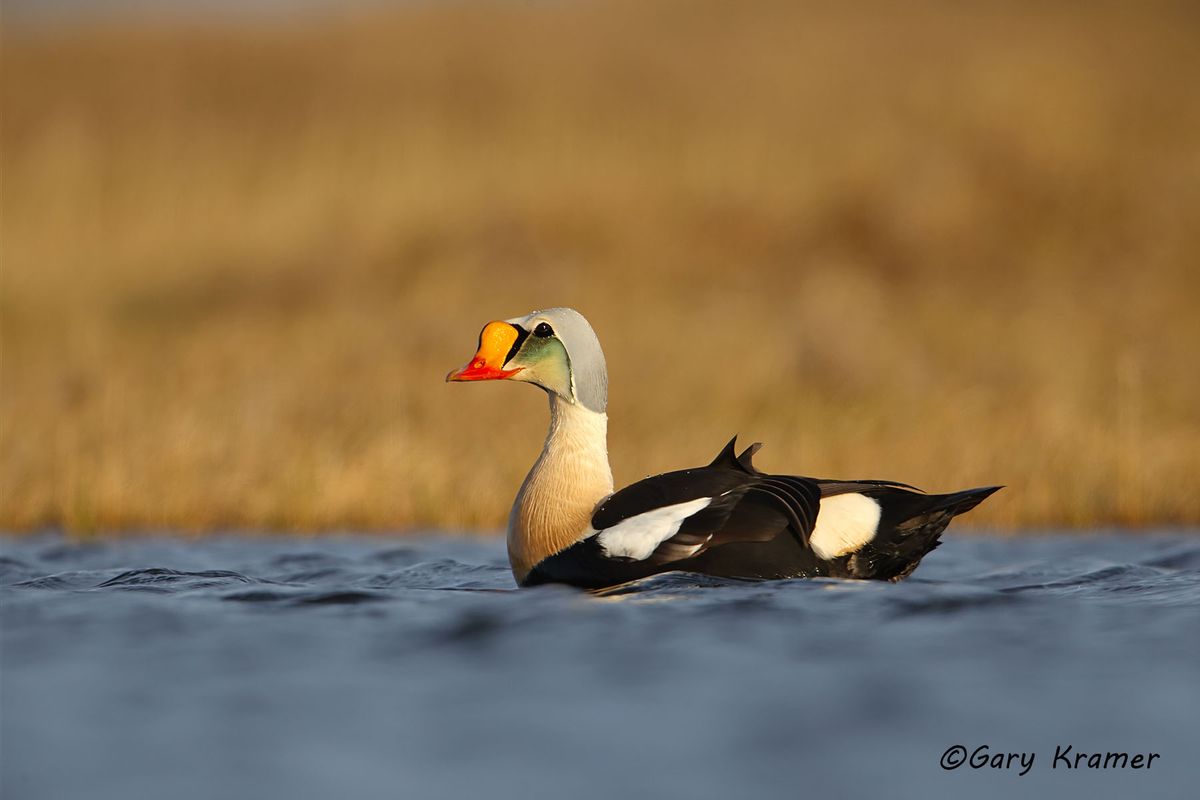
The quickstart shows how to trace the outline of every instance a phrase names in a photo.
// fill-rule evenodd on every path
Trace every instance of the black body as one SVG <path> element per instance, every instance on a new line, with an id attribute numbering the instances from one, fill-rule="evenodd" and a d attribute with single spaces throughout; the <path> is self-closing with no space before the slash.
<path id="1" fill-rule="evenodd" d="M 604 499 L 593 513 L 592 527 L 597 532 L 536 565 L 522 584 L 562 583 L 593 589 L 608 587 L 668 571 L 685 571 L 738 579 L 775 579 L 826 576 L 839 578 L 899 580 L 909 575 L 925 555 L 939 545 L 939 536 L 954 516 L 968 511 L 1001 487 L 995 486 L 930 496 L 909 485 L 886 481 L 838 481 L 760 473 L 751 462 L 758 443 L 736 456 L 735 436 L 709 466 L 658 475 L 635 483 Z M 881 516 L 873 538 L 854 551 L 829 560 L 820 557 L 808 544 L 820 511 L 821 498 L 850 493 L 864 494 L 880 503 Z M 660 543 L 646 559 L 608 556 L 598 540 L 601 533 L 636 515 L 701 498 L 713 498 L 711 504 L 684 520 L 676 533 Z"/>

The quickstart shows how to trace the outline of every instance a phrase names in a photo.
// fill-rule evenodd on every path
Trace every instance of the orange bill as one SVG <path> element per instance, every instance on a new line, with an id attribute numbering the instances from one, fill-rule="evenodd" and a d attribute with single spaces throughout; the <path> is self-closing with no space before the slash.
<path id="1" fill-rule="evenodd" d="M 492 321 L 487 324 L 481 333 L 478 350 L 469 364 L 460 369 L 452 371 L 446 377 L 446 381 L 471 381 L 505 379 L 520 371 L 520 367 L 510 370 L 501 369 L 509 352 L 518 337 L 518 329 L 510 323 L 499 321 Z"/>

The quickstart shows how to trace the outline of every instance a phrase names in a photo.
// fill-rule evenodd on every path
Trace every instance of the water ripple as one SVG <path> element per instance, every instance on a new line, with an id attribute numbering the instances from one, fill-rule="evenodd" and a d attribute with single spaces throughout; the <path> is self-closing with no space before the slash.
<path id="1" fill-rule="evenodd" d="M 113 587 L 142 589 L 153 588 L 168 592 L 181 587 L 192 589 L 214 588 L 222 586 L 230 582 L 251 583 L 256 581 L 235 571 L 223 570 L 183 571 L 165 568 L 153 567 L 128 570 L 97 585 L 96 589 Z"/>

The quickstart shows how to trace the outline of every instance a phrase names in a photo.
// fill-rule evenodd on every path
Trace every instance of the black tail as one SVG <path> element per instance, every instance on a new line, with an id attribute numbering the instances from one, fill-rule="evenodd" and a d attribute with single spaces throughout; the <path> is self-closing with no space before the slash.
<path id="1" fill-rule="evenodd" d="M 973 509 L 988 497 L 1004 486 L 991 486 L 964 490 L 942 495 L 927 496 L 926 499 L 934 502 L 925 508 L 925 512 L 949 511 L 952 517 L 965 513 Z"/>
<path id="2" fill-rule="evenodd" d="M 870 493 L 882 506 L 881 520 L 875 538 L 847 560 L 846 568 L 852 577 L 881 579 L 896 581 L 908 576 L 925 556 L 940 544 L 940 535 L 955 516 L 969 511 L 1003 486 L 989 486 L 940 495 L 925 495 L 899 490 L 882 490 Z"/>

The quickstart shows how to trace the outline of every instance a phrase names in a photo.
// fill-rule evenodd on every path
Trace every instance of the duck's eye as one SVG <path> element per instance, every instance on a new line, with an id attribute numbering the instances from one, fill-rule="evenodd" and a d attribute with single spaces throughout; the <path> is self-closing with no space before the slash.
<path id="1" fill-rule="evenodd" d="M 533 332 L 535 336 L 542 337 L 551 337 L 554 333 L 552 328 L 547 322 L 540 322 L 535 328 Z"/>

